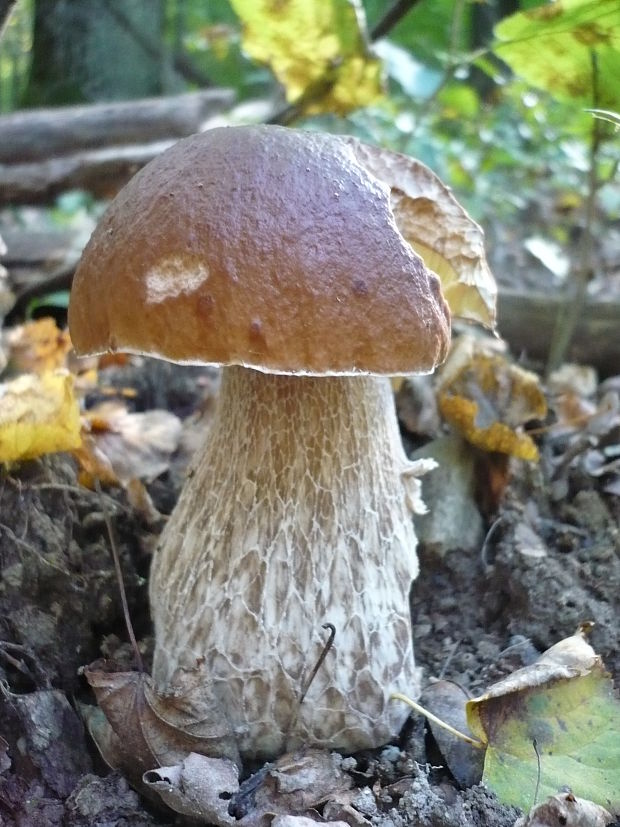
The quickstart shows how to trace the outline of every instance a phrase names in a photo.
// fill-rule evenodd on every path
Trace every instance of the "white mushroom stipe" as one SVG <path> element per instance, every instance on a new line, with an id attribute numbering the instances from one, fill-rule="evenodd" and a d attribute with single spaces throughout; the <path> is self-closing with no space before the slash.
<path id="1" fill-rule="evenodd" d="M 153 678 L 164 686 L 178 666 L 191 668 L 197 659 L 204 658 L 216 692 L 238 735 L 241 754 L 269 757 L 302 742 L 354 751 L 389 741 L 407 717 L 407 710 L 388 702 L 391 692 L 416 693 L 418 681 L 413 657 L 408 593 L 417 568 L 412 518 L 401 476 L 408 467 L 399 436 L 389 382 L 377 377 L 315 378 L 272 376 L 239 367 L 224 368 L 217 414 L 164 534 L 153 564 L 150 593 L 157 644 Z M 305 682 L 325 644 L 326 632 L 320 628 L 326 621 L 336 626 L 335 640 L 298 710 L 298 700 Z"/>

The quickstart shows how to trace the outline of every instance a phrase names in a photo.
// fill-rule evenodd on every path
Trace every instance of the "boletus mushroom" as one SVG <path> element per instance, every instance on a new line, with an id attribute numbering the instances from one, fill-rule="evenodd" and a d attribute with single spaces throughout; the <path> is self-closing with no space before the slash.
<path id="1" fill-rule="evenodd" d="M 416 693 L 408 591 L 417 569 L 412 511 L 418 492 L 420 467 L 405 459 L 387 375 L 429 372 L 445 358 L 450 336 L 450 315 L 437 279 L 400 233 L 390 188 L 373 169 L 375 153 L 354 139 L 267 126 L 214 129 L 179 142 L 141 170 L 113 201 L 92 236 L 75 275 L 69 312 L 71 336 L 79 355 L 121 350 L 175 361 L 223 366 L 218 407 L 156 552 L 151 569 L 150 598 L 155 631 L 153 680 L 164 688 L 176 671 L 204 662 L 217 697 L 236 734 L 242 756 L 263 760 L 301 742 L 348 751 L 381 745 L 397 733 L 408 713 L 388 699 L 393 692 Z M 333 625 L 336 638 L 309 687 L 308 678 L 327 641 L 323 624 Z"/>

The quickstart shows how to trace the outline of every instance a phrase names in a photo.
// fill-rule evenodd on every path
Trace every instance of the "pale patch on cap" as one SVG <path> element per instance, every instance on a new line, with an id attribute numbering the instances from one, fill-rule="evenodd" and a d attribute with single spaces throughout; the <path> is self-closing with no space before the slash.
<path id="1" fill-rule="evenodd" d="M 170 259 L 163 262 L 149 271 L 145 276 L 146 294 L 146 301 L 150 303 L 160 303 L 169 299 L 175 298 L 183 294 L 189 294 L 196 291 L 209 277 L 209 269 L 204 265 L 198 264 L 189 271 L 181 259 Z"/>

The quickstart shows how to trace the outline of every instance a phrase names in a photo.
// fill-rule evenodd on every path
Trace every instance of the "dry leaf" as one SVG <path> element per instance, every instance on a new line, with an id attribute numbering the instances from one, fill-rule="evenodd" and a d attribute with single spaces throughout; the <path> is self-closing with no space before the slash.
<path id="1" fill-rule="evenodd" d="M 429 168 L 414 159 L 373 146 L 360 143 L 352 139 L 351 144 L 360 162 L 390 188 L 390 199 L 395 221 L 401 234 L 423 259 L 427 267 L 440 277 L 443 292 L 453 317 L 474 321 L 492 329 L 495 325 L 497 286 L 486 260 L 483 231 L 469 216 L 449 190 Z"/>
<path id="2" fill-rule="evenodd" d="M 441 373 L 439 393 L 439 408 L 445 419 L 471 443 L 485 450 L 503 453 L 530 460 L 538 460 L 538 449 L 529 436 L 519 432 L 518 428 L 529 420 L 544 418 L 547 410 L 546 401 L 537 376 L 511 363 L 491 345 L 482 340 L 462 336 L 455 345 Z"/>
<path id="3" fill-rule="evenodd" d="M 613 816 L 604 808 L 590 801 L 576 797 L 571 793 L 564 793 L 552 796 L 532 809 L 527 816 L 522 816 L 515 823 L 514 827 L 557 827 L 561 825 L 565 827 L 605 827 L 614 821 Z"/>
<path id="4" fill-rule="evenodd" d="M 461 787 L 470 787 L 481 782 L 484 759 L 483 751 L 464 741 L 457 738 L 429 719 L 428 725 L 448 768 Z M 466 722 L 465 707 L 468 697 L 463 688 L 453 682 L 440 680 L 433 683 L 426 687 L 419 702 L 430 712 L 459 731 L 471 736 Z"/>
<path id="5" fill-rule="evenodd" d="M 559 395 L 567 393 L 573 393 L 581 397 L 591 397 L 596 393 L 598 382 L 597 375 L 595 369 L 590 366 L 569 363 L 565 363 L 549 375 L 547 382 L 549 392 L 554 395 Z"/>
<path id="6" fill-rule="evenodd" d="M 156 508 L 150 495 L 144 484 L 139 479 L 132 479 L 127 482 L 125 486 L 128 502 L 133 509 L 147 525 L 152 527 L 161 526 L 165 518 Z"/>
<path id="7" fill-rule="evenodd" d="M 239 765 L 240 761 L 233 733 L 215 698 L 208 692 L 209 680 L 202 667 L 189 671 L 178 670 L 165 692 L 155 689 L 149 675 L 136 672 L 112 672 L 104 661 L 98 661 L 82 670 L 94 691 L 98 702 L 116 736 L 122 741 L 123 753 L 115 765 L 124 764 L 124 754 L 132 755 L 136 774 L 140 775 L 155 767 L 179 763 L 190 751 L 210 756 L 228 758 Z"/>
<path id="8" fill-rule="evenodd" d="M 0 462 L 8 462 L 35 458 L 45 454 L 76 449 L 81 444 L 79 409 L 73 393 L 73 377 L 63 370 L 38 376 L 34 374 L 23 375 L 12 381 L 0 385 Z"/>
<path id="9" fill-rule="evenodd" d="M 100 708 L 91 704 L 78 703 L 78 709 L 89 733 L 100 755 L 105 763 L 110 769 L 120 771 L 134 787 L 142 792 L 141 783 L 143 757 L 134 755 L 132 751 L 132 743 L 117 736 Z"/>
<path id="10" fill-rule="evenodd" d="M 419 541 L 441 556 L 454 549 L 469 550 L 479 549 L 484 537 L 484 525 L 474 497 L 476 486 L 476 462 L 470 447 L 459 435 L 449 434 L 425 444 L 411 455 L 414 460 L 425 458 L 434 460 L 438 467 L 422 481 L 422 497 L 429 510 L 416 521 L 416 531 Z"/>
<path id="11" fill-rule="evenodd" d="M 329 800 L 331 796 L 336 795 L 354 786 L 352 778 L 342 767 L 342 756 L 315 748 L 282 755 L 273 765 L 267 765 L 243 783 L 231 806 L 231 811 L 240 821 L 241 827 L 264 827 L 271 822 L 271 814 L 304 814 Z"/>
<path id="12" fill-rule="evenodd" d="M 177 449 L 182 429 L 181 421 L 172 413 L 162 410 L 153 410 L 142 413 L 129 413 L 123 403 L 118 401 L 107 401 L 88 411 L 85 418 L 90 427 L 91 434 L 97 453 L 105 457 L 119 481 L 124 484 L 135 478 L 151 481 L 168 469 L 171 455 Z"/>
<path id="13" fill-rule="evenodd" d="M 306 816 L 292 815 L 276 815 L 271 822 L 271 827 L 316 827 L 317 822 L 316 818 L 311 818 Z M 340 820 L 322 820 L 320 823 L 325 827 L 351 827 L 347 822 Z"/>
<path id="14" fill-rule="evenodd" d="M 82 434 L 82 443 L 78 449 L 73 452 L 79 464 L 78 480 L 81 485 L 92 490 L 95 486 L 96 480 L 105 485 L 120 485 L 120 482 L 109 460 L 98 448 L 91 434 L 83 429 Z"/>
<path id="15" fill-rule="evenodd" d="M 204 823 L 226 827 L 236 823 L 236 819 L 228 812 L 230 800 L 239 789 L 237 768 L 234 763 L 226 759 L 211 758 L 191 752 L 179 765 L 147 771 L 144 775 L 143 782 L 153 792 L 158 794 L 163 802 L 176 812 L 200 820 Z"/>
<path id="16" fill-rule="evenodd" d="M 5 336 L 10 349 L 9 359 L 17 372 L 28 373 L 41 373 L 67 367 L 67 356 L 72 347 L 68 331 L 61 331 L 53 318 L 45 317 L 10 329 Z"/>
<path id="17" fill-rule="evenodd" d="M 272 824 L 274 815 L 301 815 L 309 813 L 322 804 L 354 786 L 350 775 L 342 769 L 342 759 L 339 755 L 315 748 L 283 755 L 275 763 L 266 765 L 239 785 L 236 766 L 229 760 L 190 755 L 174 766 L 161 768 L 147 772 L 143 779 L 150 791 L 157 792 L 170 807 L 177 812 L 223 827 L 236 823 L 241 827 L 267 827 Z"/>

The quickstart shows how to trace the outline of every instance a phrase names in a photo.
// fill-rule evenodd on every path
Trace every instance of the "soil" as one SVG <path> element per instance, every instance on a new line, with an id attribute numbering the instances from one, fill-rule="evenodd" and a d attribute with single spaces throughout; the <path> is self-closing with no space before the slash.
<path id="1" fill-rule="evenodd" d="M 193 823 L 140 798 L 119 773 L 107 768 L 82 725 L 80 705 L 95 703 L 79 668 L 104 655 L 127 661 L 130 657 L 104 513 L 111 515 L 134 627 L 147 663 L 151 646 L 146 586 L 151 552 L 158 530 L 131 506 L 123 490 L 111 488 L 99 493 L 78 485 L 76 462 L 62 453 L 1 471 L 0 485 L 0 824 L 10 827 L 112 827 Z M 604 492 L 601 479 L 587 474 L 580 466 L 568 468 L 561 497 L 553 495 L 549 469 L 565 445 L 543 446 L 543 461 L 538 467 L 516 462 L 507 489 L 484 513 L 486 539 L 474 550 L 456 549 L 441 555 L 435 547 L 419 548 L 421 571 L 412 593 L 412 612 L 416 655 L 427 682 L 437 678 L 455 681 L 472 695 L 532 659 L 587 620 L 595 622 L 591 642 L 617 681 L 620 676 L 620 631 L 617 596 L 620 591 L 620 496 Z M 325 813 L 356 825 L 372 824 L 376 827 L 503 827 L 513 824 L 519 811 L 502 805 L 479 783 L 459 788 L 420 719 L 412 719 L 398 744 L 356 758 L 354 777 L 359 792 L 351 807 Z M 158 406 L 186 415 L 204 401 L 204 389 L 212 386 L 212 374 L 189 368 L 172 368 L 145 361 L 141 367 L 117 368 L 106 376 L 107 383 L 136 389 L 136 410 Z M 181 453 L 169 470 L 149 487 L 155 506 L 167 514 L 178 493 L 186 454 Z M 534 554 L 522 541 L 520 527 L 527 522 L 540 542 Z"/>

